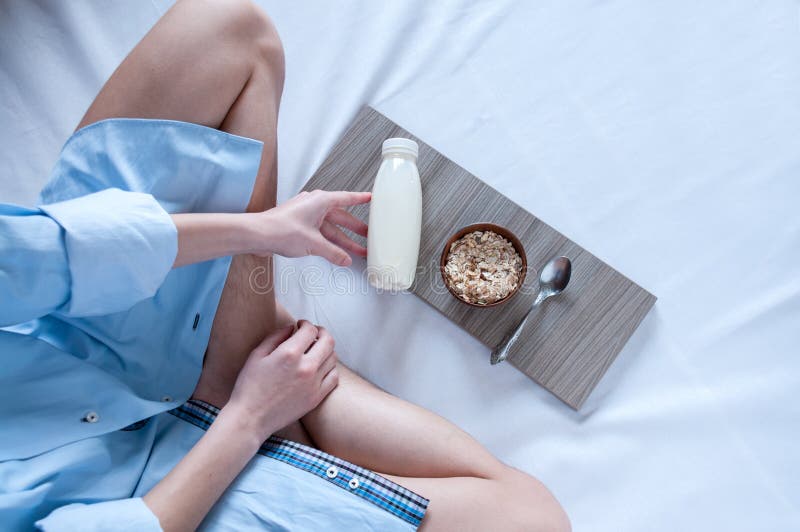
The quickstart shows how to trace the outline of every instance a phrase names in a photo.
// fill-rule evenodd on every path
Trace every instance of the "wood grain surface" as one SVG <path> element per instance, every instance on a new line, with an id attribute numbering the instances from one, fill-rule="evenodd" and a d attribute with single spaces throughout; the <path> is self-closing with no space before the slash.
<path id="1" fill-rule="evenodd" d="M 372 108 L 366 106 L 303 189 L 308 190 L 371 190 L 381 159 L 381 142 L 390 137 L 407 137 L 419 142 L 418 166 L 423 188 L 422 234 L 417 276 L 411 290 L 490 348 L 494 347 L 519 321 L 534 300 L 538 286 L 538 271 L 552 256 L 568 256 L 573 264 L 572 279 L 566 291 L 544 303 L 528 323 L 520 339 L 510 353 L 508 361 L 573 408 L 579 409 L 656 300 L 654 296 L 557 231 Z M 530 268 L 523 288 L 505 304 L 490 308 L 473 308 L 459 301 L 445 288 L 439 269 L 439 262 L 443 247 L 450 236 L 460 228 L 476 222 L 492 222 L 509 228 L 523 243 Z M 368 220 L 368 208 L 361 206 L 352 211 L 361 219 Z"/>

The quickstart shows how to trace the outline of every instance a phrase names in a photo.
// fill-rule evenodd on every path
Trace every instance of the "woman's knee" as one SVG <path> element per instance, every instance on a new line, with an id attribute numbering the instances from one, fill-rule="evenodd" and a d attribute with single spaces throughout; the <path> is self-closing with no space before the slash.
<path id="1" fill-rule="evenodd" d="M 515 524 L 522 530 L 538 530 L 550 532 L 571 532 L 571 525 L 569 519 L 563 508 L 548 489 L 538 480 L 518 470 L 510 468 L 505 482 L 507 485 L 508 503 L 514 507 L 510 509 L 509 515 L 515 515 Z"/>
<path id="2" fill-rule="evenodd" d="M 254 60 L 254 65 L 259 68 L 268 68 L 271 76 L 278 78 L 282 82 L 284 77 L 285 65 L 283 46 L 276 28 L 274 24 L 267 14 L 250 0 L 218 0 L 217 6 L 220 10 L 221 37 L 225 39 L 233 39 L 241 44 Z"/>

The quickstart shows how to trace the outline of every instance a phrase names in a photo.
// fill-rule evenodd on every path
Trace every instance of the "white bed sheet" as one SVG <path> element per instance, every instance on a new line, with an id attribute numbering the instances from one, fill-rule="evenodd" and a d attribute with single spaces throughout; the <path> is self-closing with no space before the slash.
<path id="1" fill-rule="evenodd" d="M 362 105 L 374 106 L 656 294 L 660 300 L 582 410 L 576 414 L 508 365 L 489 367 L 486 349 L 415 297 L 378 295 L 368 290 L 356 263 L 351 291 L 324 289 L 331 268 L 317 260 L 279 261 L 280 297 L 294 313 L 326 324 L 337 337 L 341 358 L 381 387 L 442 414 L 462 426 L 503 459 L 541 478 L 564 504 L 577 531 L 800 530 L 800 410 L 795 394 L 800 387 L 800 214 L 800 19 L 797 2 L 558 2 L 446 0 L 316 2 L 261 2 L 276 22 L 285 44 L 288 71 L 280 124 L 280 200 L 292 196 L 310 176 Z M 68 135 L 112 69 L 169 5 L 170 1 L 10 2 L 0 3 L 0 200 L 31 203 Z"/>

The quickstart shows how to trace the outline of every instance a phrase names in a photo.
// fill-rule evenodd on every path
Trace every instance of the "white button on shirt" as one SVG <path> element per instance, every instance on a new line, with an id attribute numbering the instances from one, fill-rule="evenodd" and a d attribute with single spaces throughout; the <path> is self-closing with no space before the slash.
<path id="1" fill-rule="evenodd" d="M 360 485 L 360 483 L 358 479 L 354 477 L 353 479 L 352 477 L 348 484 L 350 488 L 354 490 L 358 488 Z"/>
<path id="2" fill-rule="evenodd" d="M 326 473 L 327 477 L 332 479 L 337 477 L 339 472 L 337 467 L 335 466 L 331 466 L 327 469 Z"/>

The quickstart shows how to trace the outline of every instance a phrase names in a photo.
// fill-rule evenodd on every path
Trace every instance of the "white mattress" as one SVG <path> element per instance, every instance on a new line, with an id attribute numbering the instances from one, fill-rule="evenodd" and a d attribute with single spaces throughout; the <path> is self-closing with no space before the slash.
<path id="1" fill-rule="evenodd" d="M 795 395 L 800 386 L 800 214 L 800 21 L 797 2 L 587 2 L 467 1 L 318 2 L 264 1 L 285 42 L 288 72 L 280 126 L 280 199 L 297 193 L 363 104 L 374 106 L 657 295 L 660 300 L 580 413 L 573 412 L 508 365 L 489 367 L 488 350 L 414 296 L 377 295 L 367 289 L 356 263 L 350 290 L 321 289 L 314 272 L 327 276 L 330 269 L 318 260 L 280 261 L 281 299 L 297 314 L 324 323 L 336 334 L 341 358 L 382 387 L 442 414 L 462 426 L 503 459 L 541 478 L 563 503 L 578 531 L 800 530 L 800 409 Z M 19 2 L 0 3 L 0 199 L 30 204 L 64 142 L 108 74 L 168 6 L 168 1 Z"/>

